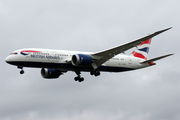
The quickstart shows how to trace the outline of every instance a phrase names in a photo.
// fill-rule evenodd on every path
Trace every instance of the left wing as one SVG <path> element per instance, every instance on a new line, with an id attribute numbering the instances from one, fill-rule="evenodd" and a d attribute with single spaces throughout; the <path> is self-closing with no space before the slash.
<path id="1" fill-rule="evenodd" d="M 92 54 L 91 55 L 94 60 L 93 64 L 92 62 L 92 66 L 95 70 L 96 69 L 100 66 L 105 62 L 113 57 L 118 54 L 122 53 L 127 50 L 137 46 L 138 45 L 147 40 L 157 35 L 170 29 L 172 28 L 168 28 L 160 31 L 158 31 L 154 33 L 139 39 L 133 41 L 119 46 L 106 50 Z"/>

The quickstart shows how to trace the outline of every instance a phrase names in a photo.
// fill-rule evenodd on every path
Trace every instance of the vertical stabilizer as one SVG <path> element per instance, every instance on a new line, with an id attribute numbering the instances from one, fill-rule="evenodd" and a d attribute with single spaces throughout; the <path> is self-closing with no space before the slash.
<path id="1" fill-rule="evenodd" d="M 141 58 L 142 59 L 147 60 L 147 58 L 150 46 L 151 42 L 151 39 L 149 39 L 143 42 L 139 45 L 138 45 L 134 51 L 133 51 L 131 55 L 135 57 Z"/>

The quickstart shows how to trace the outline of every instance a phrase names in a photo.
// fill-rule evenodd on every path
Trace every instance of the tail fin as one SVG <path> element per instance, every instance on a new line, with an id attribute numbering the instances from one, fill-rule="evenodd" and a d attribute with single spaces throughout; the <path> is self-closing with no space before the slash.
<path id="1" fill-rule="evenodd" d="M 151 42 L 151 39 L 149 39 L 143 42 L 139 45 L 137 46 L 135 50 L 131 53 L 132 56 L 144 59 L 145 60 L 147 60 L 147 58 L 150 46 Z"/>

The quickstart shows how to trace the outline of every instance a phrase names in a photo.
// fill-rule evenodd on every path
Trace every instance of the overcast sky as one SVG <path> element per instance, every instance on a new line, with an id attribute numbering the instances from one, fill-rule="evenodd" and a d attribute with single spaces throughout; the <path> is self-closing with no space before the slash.
<path id="1" fill-rule="evenodd" d="M 178 0 L 123 0 L 44 0 L 0 0 L 0 49 L 1 53 L 0 62 L 1 69 L 0 84 L 0 120 L 30 120 L 34 119 L 39 120 L 121 120 L 180 120 L 180 81 L 179 77 L 180 73 L 180 46 L 180 17 L 179 13 L 180 9 L 180 1 Z M 4 60 L 12 51 L 23 48 L 46 48 L 95 52 L 110 48 L 139 38 L 159 30 L 165 29 L 172 26 L 174 28 L 161 34 L 153 38 L 148 58 L 152 58 L 171 53 L 175 53 L 175 55 L 156 62 L 156 66 L 134 71 L 119 73 L 101 73 L 101 76 L 96 77 L 92 76 L 88 73 L 81 73 L 85 80 L 83 83 L 74 82 L 75 72 L 69 72 L 55 80 L 46 80 L 41 77 L 40 73 L 40 69 L 30 68 L 25 68 L 25 74 L 19 75 L 19 69 L 4 62 Z M 132 50 L 126 52 L 128 55 Z"/>

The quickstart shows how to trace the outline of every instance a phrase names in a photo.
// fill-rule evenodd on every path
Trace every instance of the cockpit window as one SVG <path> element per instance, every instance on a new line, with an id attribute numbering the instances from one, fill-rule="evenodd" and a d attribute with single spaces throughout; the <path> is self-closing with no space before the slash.
<path id="1" fill-rule="evenodd" d="M 16 52 L 14 52 L 9 55 L 17 55 L 19 53 Z"/>

